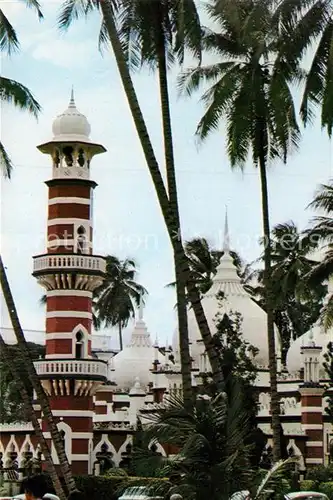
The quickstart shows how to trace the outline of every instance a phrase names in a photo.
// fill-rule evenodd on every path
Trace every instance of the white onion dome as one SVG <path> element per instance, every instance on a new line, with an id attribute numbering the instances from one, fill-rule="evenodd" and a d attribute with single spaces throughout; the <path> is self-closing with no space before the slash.
<path id="1" fill-rule="evenodd" d="M 154 349 L 151 338 L 145 323 L 142 318 L 142 311 L 139 318 L 136 322 L 131 337 L 130 343 L 121 351 L 115 355 L 113 359 L 114 373 L 114 378 L 118 388 L 125 391 L 130 390 L 138 379 L 142 388 L 146 388 L 152 381 L 152 375 L 151 371 L 153 367 L 154 355 Z"/>
<path id="2" fill-rule="evenodd" d="M 303 362 L 301 348 L 308 345 L 314 344 L 318 347 L 322 347 L 322 350 L 319 356 L 319 363 L 320 367 L 319 372 L 320 378 L 326 378 L 327 376 L 323 365 L 324 361 L 324 356 L 327 351 L 327 347 L 328 343 L 333 341 L 333 331 L 327 331 L 326 333 L 324 329 L 318 322 L 307 332 L 295 340 L 289 349 L 287 355 L 287 368 L 289 373 L 293 374 L 299 373 L 303 366 Z"/>
<path id="3" fill-rule="evenodd" d="M 54 120 L 52 128 L 53 134 L 53 141 L 62 142 L 70 141 L 73 142 L 90 142 L 89 135 L 90 137 L 91 128 L 86 116 L 79 112 L 75 105 L 73 89 L 72 92 L 68 108 Z"/>
<path id="4" fill-rule="evenodd" d="M 228 227 L 227 217 L 226 216 L 225 231 L 224 253 L 217 268 L 217 272 L 213 279 L 213 284 L 209 291 L 204 295 L 201 302 L 212 334 L 216 333 L 216 314 L 221 314 L 240 313 L 242 320 L 241 326 L 243 339 L 255 347 L 260 350 L 253 360 L 258 367 L 267 368 L 269 364 L 269 359 L 267 333 L 267 316 L 265 311 L 253 301 L 249 293 L 245 290 L 237 273 L 237 269 L 230 254 Z M 188 316 L 189 337 L 191 344 L 191 353 L 196 365 L 200 366 L 199 359 L 204 350 L 202 339 L 193 310 L 190 308 Z M 277 328 L 275 326 L 275 338 L 277 355 L 279 358 L 281 349 L 279 336 Z M 221 291 L 224 297 L 222 301 L 218 300 L 217 295 Z"/>

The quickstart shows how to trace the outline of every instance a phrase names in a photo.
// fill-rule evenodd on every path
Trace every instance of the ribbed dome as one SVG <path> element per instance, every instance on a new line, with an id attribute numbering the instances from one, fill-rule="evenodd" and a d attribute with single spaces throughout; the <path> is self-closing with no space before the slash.
<path id="1" fill-rule="evenodd" d="M 237 273 L 237 269 L 230 254 L 229 239 L 227 219 L 226 218 L 225 235 L 224 252 L 217 270 L 216 274 L 213 279 L 213 285 L 203 298 L 202 303 L 212 334 L 216 332 L 215 322 L 217 313 L 240 313 L 242 317 L 242 332 L 244 340 L 248 342 L 260 350 L 254 360 L 257 366 L 268 367 L 268 362 L 267 317 L 265 311 L 252 300 L 250 295 L 245 290 Z M 203 350 L 203 345 L 202 341 L 193 310 L 190 308 L 188 317 L 189 333 L 190 341 L 192 342 L 191 349 L 192 355 L 199 365 L 198 359 Z M 276 352 L 280 355 L 280 345 L 278 331 L 276 327 Z M 224 299 L 220 305 L 216 296 L 219 292 L 223 293 Z"/>
<path id="2" fill-rule="evenodd" d="M 73 90 L 71 96 L 68 108 L 54 120 L 52 128 L 54 136 L 53 140 L 59 141 L 69 141 L 90 142 L 89 135 L 90 137 L 91 127 L 86 117 L 78 111 L 75 104 Z"/>
<path id="3" fill-rule="evenodd" d="M 128 390 L 132 388 L 137 378 L 140 380 L 141 387 L 145 389 L 152 380 L 152 374 L 150 370 L 153 368 L 154 354 L 154 350 L 150 335 L 148 331 L 145 323 L 142 318 L 142 312 L 134 328 L 131 337 L 130 343 L 124 349 L 114 356 L 114 378 L 118 388 Z"/>

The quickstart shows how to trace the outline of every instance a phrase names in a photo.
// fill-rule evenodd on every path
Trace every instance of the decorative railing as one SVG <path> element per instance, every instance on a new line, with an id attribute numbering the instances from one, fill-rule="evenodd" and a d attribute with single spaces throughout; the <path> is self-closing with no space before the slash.
<path id="1" fill-rule="evenodd" d="M 89 179 L 90 175 L 89 169 L 85 167 L 77 166 L 67 166 L 63 165 L 58 167 L 53 167 L 53 178 L 74 178 Z"/>
<path id="2" fill-rule="evenodd" d="M 98 271 L 104 273 L 106 269 L 106 262 L 104 258 L 99 256 L 83 255 L 53 254 L 46 254 L 34 258 L 33 272 L 37 272 L 49 270 L 71 270 L 94 271 Z"/>
<path id="3" fill-rule="evenodd" d="M 102 360 L 78 360 L 74 359 L 70 360 L 45 360 L 34 362 L 37 374 L 42 377 L 54 376 L 61 375 L 65 377 L 68 376 L 90 376 L 107 377 L 107 363 Z"/>

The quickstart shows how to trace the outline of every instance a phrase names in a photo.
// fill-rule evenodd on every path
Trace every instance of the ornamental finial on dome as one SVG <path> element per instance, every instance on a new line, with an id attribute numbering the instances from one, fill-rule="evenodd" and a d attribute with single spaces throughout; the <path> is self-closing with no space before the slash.
<path id="1" fill-rule="evenodd" d="M 72 84 L 71 95 L 69 104 L 69 108 L 76 108 L 74 97 L 74 87 Z"/>
<path id="2" fill-rule="evenodd" d="M 230 241 L 229 232 L 228 217 L 228 213 L 227 206 L 226 204 L 225 211 L 225 218 L 224 231 L 223 250 L 225 252 L 230 252 Z"/>

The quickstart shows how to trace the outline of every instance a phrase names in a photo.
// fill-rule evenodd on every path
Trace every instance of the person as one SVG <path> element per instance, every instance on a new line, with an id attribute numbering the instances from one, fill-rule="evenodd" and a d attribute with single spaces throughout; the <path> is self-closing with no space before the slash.
<path id="1" fill-rule="evenodd" d="M 69 500 L 84 500 L 84 496 L 82 492 L 78 490 L 75 490 L 69 494 L 68 499 Z"/>
<path id="2" fill-rule="evenodd" d="M 47 487 L 45 479 L 39 475 L 34 475 L 23 479 L 21 488 L 25 495 L 25 500 L 42 500 L 43 496 L 47 493 Z"/>

